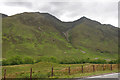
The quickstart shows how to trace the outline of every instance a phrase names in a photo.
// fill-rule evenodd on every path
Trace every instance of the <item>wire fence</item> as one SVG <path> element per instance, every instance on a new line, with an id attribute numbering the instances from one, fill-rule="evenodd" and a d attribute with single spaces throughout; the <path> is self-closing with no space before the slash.
<path id="1" fill-rule="evenodd" d="M 99 71 L 104 71 L 108 70 L 112 71 L 117 69 L 118 71 L 118 64 L 92 64 L 90 65 L 82 65 L 79 67 L 69 67 L 71 66 L 67 67 L 66 67 L 60 70 L 57 70 L 53 67 L 51 67 L 50 73 L 50 77 L 57 76 L 67 75 L 71 75 L 79 73 L 83 74 L 81 73 L 89 73 Z M 4 69 L 4 71 L 3 80 L 6 80 L 7 69 Z M 30 77 L 28 78 L 32 79 L 33 70 L 34 69 L 30 68 L 30 72 L 29 73 Z"/>

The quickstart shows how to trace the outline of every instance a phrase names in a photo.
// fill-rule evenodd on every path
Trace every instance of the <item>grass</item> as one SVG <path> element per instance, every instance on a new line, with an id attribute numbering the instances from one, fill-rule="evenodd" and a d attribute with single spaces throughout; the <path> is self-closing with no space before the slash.
<path id="1" fill-rule="evenodd" d="M 74 78 L 79 77 L 81 78 L 85 76 L 89 76 L 101 74 L 106 73 L 110 73 L 117 72 L 117 67 L 114 63 L 113 67 L 113 71 L 110 71 L 109 64 L 106 64 L 106 70 L 104 71 L 102 71 L 102 68 L 97 67 L 96 70 L 96 72 L 94 72 L 92 71 L 92 67 L 90 67 L 91 66 L 93 65 L 91 64 L 60 64 L 48 62 L 39 62 L 41 63 L 31 64 L 16 65 L 12 66 L 3 66 L 2 73 L 4 73 L 4 69 L 8 70 L 7 71 L 6 77 L 9 78 L 22 78 L 29 77 L 30 72 L 30 68 L 34 69 L 33 70 L 33 77 L 41 78 L 40 77 L 40 76 L 44 76 L 46 79 L 49 75 L 50 78 L 51 74 L 51 69 L 53 66 L 54 72 L 54 77 L 59 78 Z M 81 65 L 83 65 L 85 70 L 84 73 L 81 73 Z M 68 75 L 68 69 L 69 65 L 71 70 L 71 75 Z M 87 70 L 88 68 L 87 68 L 89 66 L 89 70 L 89 72 L 87 72 Z M 96 66 L 98 65 L 96 64 L 95 64 Z M 101 65 L 99 64 L 98 64 L 99 66 Z M 84 67 L 86 66 L 87 66 L 87 67 Z M 108 65 L 108 69 L 107 67 Z M 100 70 L 97 70 L 98 69 Z"/>

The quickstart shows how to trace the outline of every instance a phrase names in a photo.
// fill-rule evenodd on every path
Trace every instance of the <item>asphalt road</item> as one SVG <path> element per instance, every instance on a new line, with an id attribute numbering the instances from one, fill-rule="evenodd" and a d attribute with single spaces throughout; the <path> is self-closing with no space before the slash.
<path id="1" fill-rule="evenodd" d="M 87 78 L 118 78 L 118 73 L 114 73 L 112 74 L 101 75 L 97 76 L 89 77 Z M 120 76 L 120 73 L 119 74 Z"/>
<path id="2" fill-rule="evenodd" d="M 119 78 L 120 74 L 120 73 L 111 73 L 113 74 L 108 74 L 96 76 L 89 77 L 82 79 L 75 79 L 78 80 L 120 80 Z M 119 76 L 118 77 L 118 75 L 119 75 Z"/>

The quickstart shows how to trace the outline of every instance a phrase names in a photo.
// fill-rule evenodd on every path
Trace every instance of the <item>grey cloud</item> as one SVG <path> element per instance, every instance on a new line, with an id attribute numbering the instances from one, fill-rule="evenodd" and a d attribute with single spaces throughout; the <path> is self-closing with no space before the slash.
<path id="1" fill-rule="evenodd" d="M 69 4 L 71 2 L 50 2 L 49 4 L 53 5 L 54 6 L 62 6 L 60 7 L 65 6 L 65 4 Z"/>
<path id="2" fill-rule="evenodd" d="M 35 11 L 44 12 L 50 13 L 58 18 L 63 17 L 64 15 L 70 19 L 73 20 L 73 18 L 79 18 L 83 16 L 86 16 L 90 18 L 97 19 L 95 20 L 99 19 L 103 21 L 107 21 L 109 18 L 109 20 L 115 18 L 113 19 L 117 19 L 118 15 L 117 14 L 117 4 L 119 3 L 115 2 L 96 2 L 98 1 L 91 2 L 87 1 L 89 2 L 82 2 L 84 1 L 80 2 L 41 2 L 40 0 L 38 1 L 34 0 L 36 1 L 31 0 L 27 1 L 29 0 L 23 0 L 20 2 L 17 1 L 19 0 L 13 0 L 16 2 L 9 2 L 5 3 L 5 5 L 10 6 L 16 6 L 27 7 L 27 8 L 35 10 Z"/>
<path id="3" fill-rule="evenodd" d="M 120 2 L 119 0 L 118 7 L 118 14 L 120 14 Z M 118 25 L 120 29 L 120 15 L 118 15 L 118 23 L 119 21 Z"/>
<path id="4" fill-rule="evenodd" d="M 76 3 L 72 3 L 72 2 L 50 2 L 50 3 L 48 3 L 47 5 L 44 5 L 45 6 L 39 7 L 39 9 L 40 11 L 47 11 L 57 16 L 58 17 L 64 14 L 69 13 L 69 14 L 72 14 L 74 12 L 76 13 L 75 11 L 80 9 L 78 8 L 82 5 L 81 3 L 77 3 L 77 6 Z M 78 12 L 77 12 L 78 13 Z M 75 16 L 75 15 L 74 15 Z"/>
<path id="5" fill-rule="evenodd" d="M 8 6 L 22 6 L 20 7 L 24 6 L 22 7 L 28 7 L 28 8 L 32 7 L 32 3 L 30 2 L 5 2 L 4 4 Z"/>
<path id="6" fill-rule="evenodd" d="M 106 21 L 108 20 L 106 19 L 112 20 L 114 18 L 115 20 L 118 16 L 117 15 L 117 2 L 106 2 L 108 3 L 98 2 L 97 1 L 95 2 L 90 3 L 92 2 L 52 2 L 48 3 L 43 6 L 40 6 L 38 7 L 39 11 L 47 12 L 52 14 L 59 18 L 63 16 L 64 15 L 70 19 L 71 19 L 70 21 L 74 19 L 72 18 L 79 18 L 83 16 L 88 16 L 86 17 L 92 18 L 97 20 L 98 19 L 102 20 L 103 22 Z"/>
<path id="7" fill-rule="evenodd" d="M 88 15 L 93 14 L 104 15 L 108 15 L 106 16 L 111 15 L 114 13 L 116 13 L 116 8 L 114 6 L 117 4 L 111 3 L 110 2 L 108 6 L 107 3 L 103 3 L 95 2 L 91 3 L 87 2 L 44 2 L 44 5 L 40 5 L 43 4 L 39 1 L 34 3 L 30 2 L 23 2 L 26 0 L 22 0 L 22 2 L 6 2 L 5 4 L 9 6 L 21 6 L 21 7 L 23 6 L 28 8 L 32 8 L 36 10 L 39 10 L 41 13 L 41 11 L 50 13 L 56 16 L 58 16 L 58 17 L 63 15 L 64 14 L 68 13 L 67 16 L 70 17 L 80 16 L 84 14 Z M 16 1 L 18 0 L 14 0 Z M 40 3 L 42 4 L 39 4 Z"/>

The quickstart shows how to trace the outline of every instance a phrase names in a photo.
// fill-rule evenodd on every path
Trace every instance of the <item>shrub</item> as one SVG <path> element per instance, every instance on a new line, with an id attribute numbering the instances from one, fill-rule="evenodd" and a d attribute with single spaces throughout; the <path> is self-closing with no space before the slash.
<path id="1" fill-rule="evenodd" d="M 8 59 L 11 65 L 16 65 L 23 64 L 23 61 L 21 57 L 19 56 L 13 56 L 12 58 Z"/>
<path id="2" fill-rule="evenodd" d="M 107 63 L 111 64 L 118 64 L 118 60 L 112 60 Z"/>
<path id="3" fill-rule="evenodd" d="M 89 63 L 90 59 L 89 61 L 89 58 L 84 59 L 74 58 L 66 58 L 62 60 L 58 63 L 63 64 L 78 64 Z"/>
<path id="4" fill-rule="evenodd" d="M 103 64 L 107 63 L 106 60 L 102 59 L 93 59 L 95 60 L 90 60 L 90 63 L 99 64 Z"/>
<path id="5" fill-rule="evenodd" d="M 24 57 L 24 64 L 33 64 L 34 62 L 34 60 L 30 57 Z"/>
<path id="6" fill-rule="evenodd" d="M 57 61 L 56 57 L 51 56 L 49 59 L 50 62 L 52 62 L 56 63 Z"/>
<path id="7" fill-rule="evenodd" d="M 90 60 L 90 58 L 82 59 L 75 59 L 69 58 L 65 58 L 65 59 L 60 61 L 59 63 L 62 64 L 79 64 L 90 63 L 99 64 L 103 64 L 107 63 L 106 60 L 102 59 L 96 59 Z"/>
<path id="8" fill-rule="evenodd" d="M 37 59 L 36 63 L 39 62 L 43 61 L 44 62 L 52 62 L 57 63 L 59 61 L 55 58 L 57 57 L 50 56 L 52 57 L 41 57 L 38 59 Z"/>
<path id="9" fill-rule="evenodd" d="M 2 60 L 2 64 L 3 66 L 8 65 L 13 65 L 26 64 L 33 64 L 34 62 L 34 60 L 30 57 L 25 57 L 23 58 L 19 56 L 15 56 L 11 57 L 12 58 Z"/>
<path id="10" fill-rule="evenodd" d="M 3 66 L 8 65 L 10 65 L 10 62 L 8 60 L 4 59 L 3 61 L 2 59 L 2 64 Z"/>

